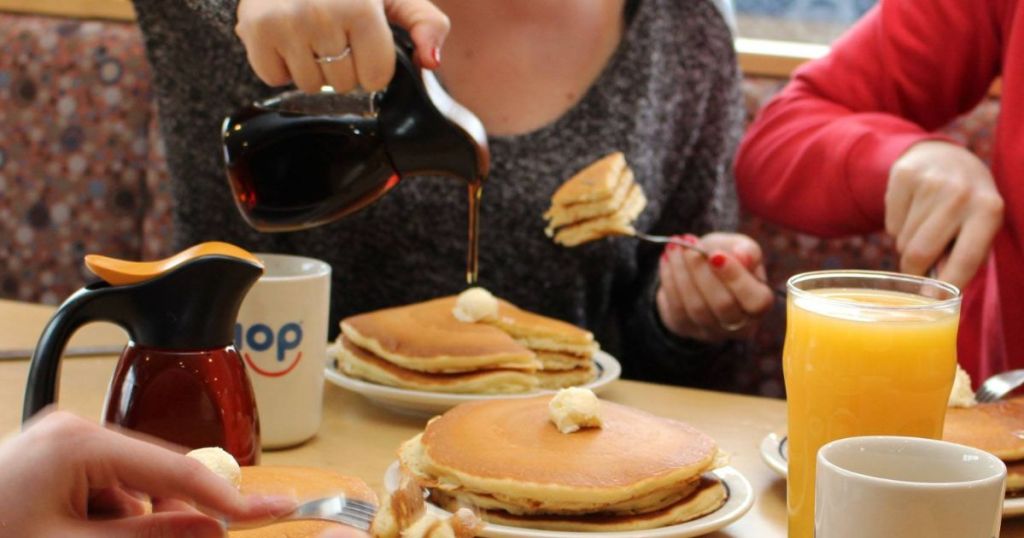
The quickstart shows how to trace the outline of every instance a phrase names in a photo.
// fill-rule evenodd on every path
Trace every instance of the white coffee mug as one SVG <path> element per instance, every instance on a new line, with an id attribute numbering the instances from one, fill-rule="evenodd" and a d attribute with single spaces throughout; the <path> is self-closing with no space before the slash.
<path id="1" fill-rule="evenodd" d="M 253 386 L 260 420 L 262 447 L 270 449 L 292 446 L 308 440 L 318 431 L 321 420 L 329 309 L 331 268 L 327 263 L 315 259 L 290 255 L 255 253 L 265 264 L 265 272 L 245 297 L 238 315 L 235 334 L 236 346 L 244 361 Z"/>
<path id="2" fill-rule="evenodd" d="M 910 437 L 870 436 L 845 438 L 827 444 L 818 451 L 815 506 L 815 538 L 882 538 L 905 537 L 950 538 L 994 538 L 999 535 L 1007 466 L 998 458 L 981 450 L 943 441 Z"/>

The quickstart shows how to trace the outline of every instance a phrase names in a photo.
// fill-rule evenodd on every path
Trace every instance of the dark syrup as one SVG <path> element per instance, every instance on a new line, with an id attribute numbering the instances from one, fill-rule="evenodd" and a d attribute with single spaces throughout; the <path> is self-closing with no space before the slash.
<path id="1" fill-rule="evenodd" d="M 468 230 L 467 253 L 467 262 L 466 279 L 469 286 L 477 285 L 479 269 L 479 212 L 482 193 L 483 179 L 479 178 L 468 182 Z"/>
<path id="2" fill-rule="evenodd" d="M 125 348 L 111 382 L 104 419 L 108 422 L 189 448 L 217 446 L 232 454 L 241 466 L 259 464 L 260 447 L 258 418 L 248 378 L 239 356 L 233 347 L 206 351 L 169 351 L 130 345 Z"/>
<path id="3" fill-rule="evenodd" d="M 365 207 L 397 185 L 399 177 L 386 152 L 376 119 L 368 112 L 366 98 L 358 99 L 347 95 L 313 96 L 296 95 L 275 103 L 253 105 L 233 115 L 225 133 L 225 143 L 228 148 L 228 176 L 243 215 L 252 226 L 261 231 L 285 231 L 303 229 L 329 222 Z"/>

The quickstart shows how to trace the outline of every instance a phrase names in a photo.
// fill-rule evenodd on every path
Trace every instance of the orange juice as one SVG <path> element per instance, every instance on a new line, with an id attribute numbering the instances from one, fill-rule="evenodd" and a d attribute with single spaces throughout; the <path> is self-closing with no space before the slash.
<path id="1" fill-rule="evenodd" d="M 788 405 L 789 461 L 787 492 L 790 538 L 810 538 L 814 536 L 815 459 L 819 447 L 832 440 L 859 435 L 906 435 L 940 439 L 947 401 L 955 372 L 959 299 L 954 287 L 953 301 L 930 298 L 917 294 L 857 287 L 793 290 L 795 278 L 791 282 L 787 310 L 787 328 L 783 359 Z"/>

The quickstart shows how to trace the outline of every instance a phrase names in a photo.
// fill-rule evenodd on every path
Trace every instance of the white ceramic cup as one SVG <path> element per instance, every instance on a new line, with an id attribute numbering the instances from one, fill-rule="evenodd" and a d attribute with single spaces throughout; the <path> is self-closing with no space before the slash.
<path id="1" fill-rule="evenodd" d="M 870 436 L 847 438 L 827 443 L 818 451 L 815 506 L 815 538 L 883 538 L 906 537 L 950 538 L 996 538 L 999 534 L 1006 475 L 1006 465 L 995 456 L 977 449 L 943 441 L 911 437 Z"/>
<path id="2" fill-rule="evenodd" d="M 238 315 L 235 333 L 236 345 L 249 373 L 256 399 L 260 422 L 262 447 L 269 449 L 293 446 L 308 440 L 318 431 L 321 420 L 329 309 L 331 268 L 327 263 L 315 259 L 291 255 L 255 253 L 265 264 L 265 272 L 245 297 Z"/>

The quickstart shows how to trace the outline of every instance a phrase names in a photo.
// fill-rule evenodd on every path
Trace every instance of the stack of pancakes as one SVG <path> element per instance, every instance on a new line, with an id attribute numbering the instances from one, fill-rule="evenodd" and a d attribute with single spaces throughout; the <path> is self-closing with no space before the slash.
<path id="1" fill-rule="evenodd" d="M 944 425 L 944 440 L 985 450 L 1003 460 L 1007 466 L 1007 479 L 1006 490 L 1008 496 L 1018 496 L 1024 493 L 1024 397 L 1015 397 L 1010 399 L 961 408 L 948 408 Z"/>
<path id="2" fill-rule="evenodd" d="M 575 531 L 628 531 L 660 527 L 693 519 L 718 509 L 728 496 L 722 483 L 708 472 L 720 464 L 716 443 L 706 435 L 685 424 L 607 402 L 601 402 L 602 428 L 590 428 L 567 434 L 561 433 L 549 419 L 549 395 L 525 399 L 500 399 L 462 404 L 429 422 L 424 432 L 403 444 L 398 455 L 403 468 L 430 490 L 430 500 L 451 511 L 460 506 L 476 506 L 485 521 L 535 529 Z"/>
<path id="3" fill-rule="evenodd" d="M 552 196 L 552 206 L 543 216 L 549 223 L 545 231 L 557 243 L 570 247 L 611 235 L 635 235 L 633 223 L 645 207 L 646 199 L 640 185 L 635 183 L 633 173 L 626 164 L 624 155 L 620 152 L 615 152 L 591 164 L 564 183 Z"/>
<path id="4" fill-rule="evenodd" d="M 450 296 L 429 301 L 356 315 L 343 320 L 337 364 L 346 375 L 389 386 L 436 392 L 494 394 L 520 393 L 542 388 L 558 388 L 587 383 L 594 377 L 595 370 L 592 359 L 598 348 L 591 333 L 564 322 L 527 312 L 499 299 L 498 317 L 474 323 L 459 321 L 453 314 L 456 297 Z"/>

